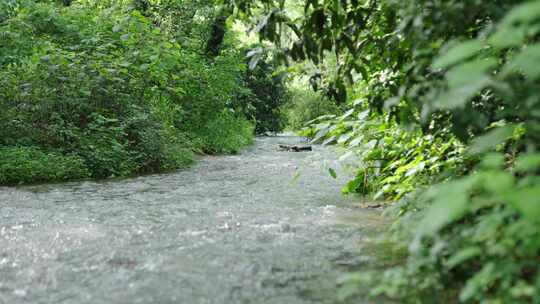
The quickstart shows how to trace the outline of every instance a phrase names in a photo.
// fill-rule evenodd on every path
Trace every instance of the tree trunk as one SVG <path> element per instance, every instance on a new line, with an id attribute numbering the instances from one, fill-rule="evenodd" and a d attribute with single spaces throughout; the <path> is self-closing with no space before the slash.
<path id="1" fill-rule="evenodd" d="M 303 152 L 312 151 L 312 147 L 310 146 L 306 146 L 288 145 L 279 145 L 279 148 L 282 150 L 290 152 Z"/>
<path id="2" fill-rule="evenodd" d="M 226 31 L 226 25 L 227 19 L 232 15 L 232 10 L 227 7 L 222 7 L 218 12 L 212 24 L 210 37 L 207 42 L 206 51 L 207 55 L 211 57 L 215 57 L 219 55 L 220 49 L 224 39 Z"/>

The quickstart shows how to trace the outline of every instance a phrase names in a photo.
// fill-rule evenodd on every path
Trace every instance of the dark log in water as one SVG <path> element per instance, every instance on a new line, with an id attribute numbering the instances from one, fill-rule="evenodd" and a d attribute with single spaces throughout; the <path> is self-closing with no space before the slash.
<path id="1" fill-rule="evenodd" d="M 286 145 L 280 144 L 279 147 L 282 150 L 292 152 L 301 152 L 312 151 L 312 147 L 310 146 L 306 146 L 290 145 Z"/>

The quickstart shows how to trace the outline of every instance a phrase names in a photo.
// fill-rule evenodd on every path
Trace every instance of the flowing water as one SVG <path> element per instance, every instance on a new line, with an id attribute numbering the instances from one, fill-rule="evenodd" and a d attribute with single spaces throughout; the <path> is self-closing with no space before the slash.
<path id="1" fill-rule="evenodd" d="M 147 176 L 122 181 L 84 182 L 11 188 L 0 188 L 0 303 L 183 303 L 188 304 L 217 303 L 290 304 L 335 303 L 336 279 L 349 268 L 367 262 L 358 252 L 359 244 L 379 223 L 378 213 L 357 208 L 353 199 L 340 195 L 340 181 L 332 178 L 321 164 L 328 162 L 336 166 L 332 151 L 319 147 L 309 153 L 281 152 L 277 150 L 278 143 L 299 143 L 301 139 L 294 137 L 257 138 L 256 144 L 240 155 L 205 157 L 195 167 L 177 173 Z"/>

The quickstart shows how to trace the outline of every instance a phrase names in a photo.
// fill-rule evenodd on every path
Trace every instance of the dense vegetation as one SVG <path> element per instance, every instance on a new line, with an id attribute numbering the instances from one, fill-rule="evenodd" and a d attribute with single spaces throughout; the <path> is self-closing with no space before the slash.
<path id="1" fill-rule="evenodd" d="M 317 67 L 308 74 L 313 87 L 323 92 L 346 110 L 311 121 L 303 132 L 324 143 L 336 143 L 344 148 L 343 160 L 355 167 L 356 177 L 343 188 L 344 193 L 360 193 L 380 200 L 399 201 L 392 209 L 396 220 L 390 236 L 404 256 L 404 262 L 385 270 L 352 275 L 343 281 L 342 298 L 349 298 L 366 282 L 372 284 L 371 293 L 413 303 L 461 302 L 466 303 L 536 303 L 540 297 L 540 204 L 539 112 L 540 108 L 540 1 L 499 0 L 495 1 L 457 1 L 424 0 L 420 1 L 366 0 L 307 0 L 300 3 L 302 14 L 291 12 L 299 3 L 268 0 L 256 2 L 236 0 L 240 18 L 256 18 L 254 25 L 263 40 L 274 42 L 268 47 L 292 70 L 308 61 Z M 383 261 L 386 266 L 394 262 Z"/>
<path id="2" fill-rule="evenodd" d="M 253 133 L 277 132 L 287 125 L 321 143 L 339 145 L 344 151 L 341 159 L 352 167 L 355 175 L 343 188 L 343 192 L 393 203 L 388 212 L 396 219 L 387 236 L 402 261 L 381 261 L 385 271 L 354 273 L 344 279 L 340 295 L 345 300 L 369 285 L 369 293 L 412 303 L 537 303 L 540 296 L 540 152 L 540 0 L 429 0 L 409 1 L 387 0 L 241 0 L 219 1 L 205 0 L 61 1 L 3 0 L 0 9 L 0 185 L 84 178 L 104 178 L 173 170 L 189 164 L 197 153 L 233 153 L 250 142 Z M 244 44 L 231 27 L 234 18 L 252 26 L 261 38 L 260 44 Z M 305 91 L 309 84 L 315 91 Z"/>
<path id="3" fill-rule="evenodd" d="M 152 173 L 180 168 L 192 162 L 194 153 L 234 153 L 251 141 L 254 128 L 261 132 L 280 129 L 276 110 L 287 98 L 282 78 L 271 77 L 273 65 L 269 59 L 265 66 L 252 71 L 247 68 L 245 54 L 234 32 L 224 30 L 221 36 L 215 30 L 222 12 L 212 1 L 197 0 L 148 2 L 144 1 L 50 1 L 8 0 L 0 2 L 0 174 L 0 184 L 10 184 L 86 178 L 122 177 L 138 173 Z M 267 105 L 267 91 L 272 91 L 276 104 Z M 214 43 L 214 52 L 206 52 L 203 46 Z"/>

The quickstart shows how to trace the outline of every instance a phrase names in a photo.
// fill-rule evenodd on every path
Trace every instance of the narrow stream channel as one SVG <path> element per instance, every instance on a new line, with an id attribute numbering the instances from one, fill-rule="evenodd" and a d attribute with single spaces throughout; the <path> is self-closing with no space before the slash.
<path id="1" fill-rule="evenodd" d="M 321 168 L 320 160 L 335 161 L 335 155 L 329 149 L 318 147 L 311 153 L 278 152 L 276 145 L 298 143 L 301 139 L 294 137 L 257 138 L 255 145 L 239 155 L 206 157 L 191 169 L 170 174 L 147 176 L 122 181 L 84 182 L 0 189 L 0 304 L 34 303 L 115 303 L 248 304 L 286 304 L 335 303 L 335 281 L 348 267 L 362 262 L 358 247 L 377 219 L 377 213 L 356 208 L 353 199 L 340 195 L 340 184 Z M 352 216 L 358 220 L 346 220 Z"/>

